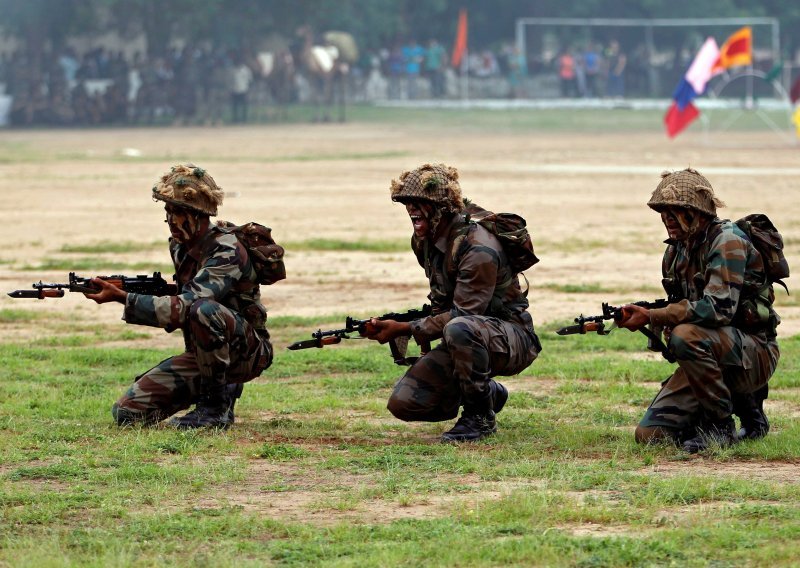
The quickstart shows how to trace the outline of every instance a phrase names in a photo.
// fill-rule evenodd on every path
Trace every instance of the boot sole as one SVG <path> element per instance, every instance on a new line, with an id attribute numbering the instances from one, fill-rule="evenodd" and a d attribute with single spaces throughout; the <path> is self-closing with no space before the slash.
<path id="1" fill-rule="evenodd" d="M 439 440 L 443 443 L 450 443 L 454 442 L 458 443 L 467 442 L 475 442 L 493 435 L 497 432 L 496 428 L 494 431 L 482 434 L 477 437 L 468 437 L 448 436 L 444 433 Z"/>

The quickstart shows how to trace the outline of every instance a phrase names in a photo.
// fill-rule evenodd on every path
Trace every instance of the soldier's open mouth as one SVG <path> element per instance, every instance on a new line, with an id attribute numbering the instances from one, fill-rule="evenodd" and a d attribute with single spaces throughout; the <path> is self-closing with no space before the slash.
<path id="1" fill-rule="evenodd" d="M 415 230 L 421 228 L 424 220 L 421 216 L 417 215 L 411 215 L 410 218 L 412 222 L 412 224 Z"/>

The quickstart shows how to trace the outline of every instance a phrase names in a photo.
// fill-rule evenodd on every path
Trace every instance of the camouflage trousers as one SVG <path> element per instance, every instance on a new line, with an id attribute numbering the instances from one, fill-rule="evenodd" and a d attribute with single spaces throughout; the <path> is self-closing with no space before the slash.
<path id="1" fill-rule="evenodd" d="M 187 352 L 168 358 L 138 377 L 130 388 L 112 407 L 112 414 L 119 424 L 128 424 L 137 422 L 154 423 L 190 406 L 198 400 L 199 396 L 211 390 L 223 388 L 228 384 L 247 382 L 260 375 L 272 362 L 273 351 L 267 335 L 261 335 L 239 314 L 212 300 L 202 298 L 191 305 L 187 323 Z"/>
<path id="2" fill-rule="evenodd" d="M 534 361 L 541 349 L 538 338 L 532 330 L 517 324 L 486 316 L 465 316 L 454 318 L 444 327 L 442 341 L 436 347 L 416 361 L 396 384 L 387 406 L 391 413 L 399 419 L 407 421 L 442 421 L 456 417 L 460 406 L 487 400 L 491 392 L 491 378 L 495 376 L 509 376 L 517 374 L 526 368 Z"/>
<path id="3" fill-rule="evenodd" d="M 637 439 L 647 442 L 654 434 L 658 437 L 673 436 L 696 425 L 704 417 L 713 420 L 722 420 L 732 415 L 732 393 L 751 393 L 766 385 L 776 368 L 779 358 L 778 343 L 774 340 L 768 340 L 762 335 L 747 334 L 732 326 L 713 329 L 690 324 L 680 324 L 672 330 L 669 347 L 677 358 L 678 368 L 663 384 L 660 391 L 648 408 L 637 429 Z"/>

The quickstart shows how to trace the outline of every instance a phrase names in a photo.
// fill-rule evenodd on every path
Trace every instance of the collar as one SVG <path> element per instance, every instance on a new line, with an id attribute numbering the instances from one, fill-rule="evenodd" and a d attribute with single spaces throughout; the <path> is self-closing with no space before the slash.
<path id="1" fill-rule="evenodd" d="M 194 245 L 191 248 L 187 249 L 187 255 L 198 261 L 200 260 L 206 247 L 206 243 L 214 232 L 215 225 L 211 225 L 206 232 L 196 240 Z"/>
<path id="2" fill-rule="evenodd" d="M 465 217 L 461 214 L 457 214 L 452 216 L 449 222 L 438 229 L 439 236 L 433 243 L 438 250 L 443 253 L 447 251 L 449 237 L 452 228 L 457 221 L 463 221 Z"/>

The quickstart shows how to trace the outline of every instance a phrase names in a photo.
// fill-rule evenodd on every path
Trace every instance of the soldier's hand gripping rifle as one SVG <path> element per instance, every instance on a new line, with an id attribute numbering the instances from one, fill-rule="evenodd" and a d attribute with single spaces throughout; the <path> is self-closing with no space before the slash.
<path id="1" fill-rule="evenodd" d="M 575 325 L 565 326 L 556 331 L 560 335 L 595 333 L 602 335 L 609 335 L 613 329 L 606 329 L 606 321 L 611 320 L 618 322 L 623 319 L 623 312 L 622 307 L 612 306 L 607 303 L 602 303 L 603 314 L 595 316 L 585 316 L 581 315 L 574 320 Z M 648 338 L 648 349 L 661 352 L 662 356 L 669 362 L 673 363 L 677 360 L 658 335 L 653 330 L 643 327 L 638 330 Z M 648 309 L 664 308 L 669 305 L 669 301 L 665 299 L 659 299 L 651 302 L 645 301 L 633 302 L 632 304 Z"/>
<path id="2" fill-rule="evenodd" d="M 312 340 L 297 341 L 287 347 L 291 350 L 296 350 L 312 348 L 321 348 L 325 346 L 339 343 L 344 339 L 360 339 L 365 332 L 366 326 L 371 319 L 386 320 L 393 320 L 399 322 L 410 322 L 431 315 L 431 306 L 426 304 L 420 309 L 413 309 L 406 312 L 396 313 L 388 313 L 375 318 L 357 319 L 347 316 L 344 328 L 331 330 L 318 330 L 311 334 Z M 389 341 L 392 356 L 396 364 L 405 366 L 412 365 L 418 358 L 406 356 L 409 341 L 411 337 L 398 337 Z M 359 337 L 352 337 L 354 333 L 359 333 Z"/>
<path id="3" fill-rule="evenodd" d="M 7 293 L 13 298 L 33 298 L 38 299 L 63 297 L 66 291 L 93 294 L 101 290 L 91 282 L 91 278 L 85 278 L 78 276 L 73 272 L 69 272 L 68 283 L 44 283 L 40 281 L 32 285 L 32 289 L 18 290 Z M 176 290 L 175 285 L 167 283 L 162 277 L 160 272 L 154 272 L 152 276 L 145 275 L 129 276 L 120 275 L 98 276 L 97 278 L 104 280 L 127 292 L 158 296 L 174 294 Z"/>

